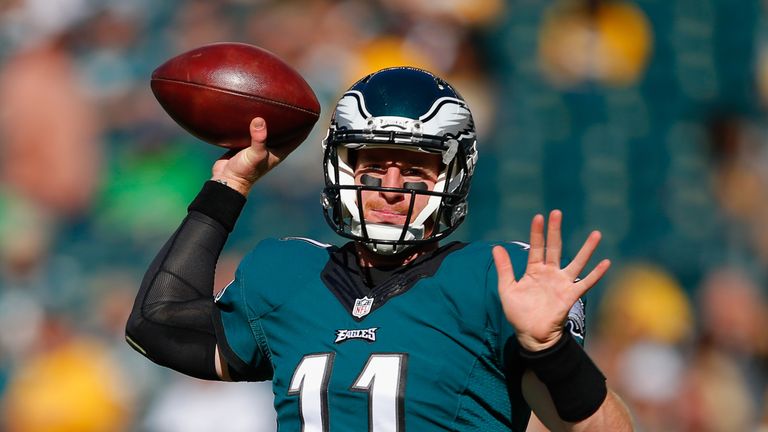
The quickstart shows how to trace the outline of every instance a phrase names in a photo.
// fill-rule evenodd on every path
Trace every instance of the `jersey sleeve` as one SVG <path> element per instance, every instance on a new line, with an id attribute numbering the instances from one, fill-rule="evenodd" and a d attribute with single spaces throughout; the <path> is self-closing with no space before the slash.
<path id="1" fill-rule="evenodd" d="M 218 310 L 214 315 L 214 320 L 218 345 L 221 353 L 229 367 L 232 378 L 237 381 L 260 381 L 272 379 L 272 368 L 269 356 L 269 350 L 264 337 L 257 314 L 248 302 L 249 298 L 246 291 L 252 281 L 246 280 L 245 267 L 251 265 L 249 255 L 241 263 L 236 272 L 235 279 L 220 292 L 216 295 L 215 302 Z"/>
<path id="2" fill-rule="evenodd" d="M 517 345 L 517 341 L 515 337 L 515 329 L 506 318 L 503 309 L 498 291 L 498 277 L 496 267 L 491 254 L 489 254 L 489 263 L 486 276 L 486 284 L 485 289 L 487 294 L 486 299 L 490 325 L 496 337 L 495 343 L 499 350 L 499 354 L 502 364 L 510 364 L 510 351 L 516 351 Z M 525 273 L 525 265 L 527 261 L 527 245 L 523 243 L 512 242 L 501 244 L 508 252 L 512 261 L 515 277 L 519 279 Z"/>

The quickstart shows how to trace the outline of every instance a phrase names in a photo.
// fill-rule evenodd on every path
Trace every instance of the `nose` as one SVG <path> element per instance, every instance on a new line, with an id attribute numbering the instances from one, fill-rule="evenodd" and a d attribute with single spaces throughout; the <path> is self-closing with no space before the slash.
<path id="1" fill-rule="evenodd" d="M 398 188 L 402 188 L 404 179 L 401 174 L 400 168 L 396 166 L 389 166 L 382 180 L 382 187 Z M 383 192 L 382 190 L 381 194 L 384 199 L 391 203 L 403 200 L 404 198 L 403 193 L 389 192 Z"/>

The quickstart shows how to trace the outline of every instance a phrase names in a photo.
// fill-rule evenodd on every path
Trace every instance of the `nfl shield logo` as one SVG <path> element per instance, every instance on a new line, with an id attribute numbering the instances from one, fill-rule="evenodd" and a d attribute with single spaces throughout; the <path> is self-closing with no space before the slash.
<path id="1" fill-rule="evenodd" d="M 361 299 L 356 299 L 355 302 L 352 313 L 353 317 L 360 318 L 366 315 L 370 312 L 372 304 L 374 299 L 365 296 Z"/>

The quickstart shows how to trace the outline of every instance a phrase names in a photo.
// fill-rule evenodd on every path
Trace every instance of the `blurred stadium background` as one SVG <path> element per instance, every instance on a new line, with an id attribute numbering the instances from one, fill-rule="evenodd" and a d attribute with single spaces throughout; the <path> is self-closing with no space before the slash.
<path id="1" fill-rule="evenodd" d="M 768 276 L 768 159 L 766 107 L 768 100 L 768 29 L 763 2 L 756 0 L 291 0 L 167 1 L 133 0 L 0 0 L 0 424 L 3 431 L 266 431 L 275 428 L 268 385 L 206 383 L 185 378 L 149 363 L 123 343 L 123 325 L 146 265 L 180 220 L 221 150 L 188 137 L 162 111 L 149 91 L 149 73 L 167 58 L 196 46 L 217 41 L 240 41 L 267 47 L 298 69 L 316 90 L 325 113 L 306 143 L 258 185 L 227 246 L 217 275 L 223 287 L 240 257 L 258 238 L 299 234 L 325 241 L 337 241 L 319 213 L 321 140 L 335 98 L 360 75 L 384 66 L 407 63 L 431 69 L 455 84 L 468 100 L 478 122 L 480 157 L 468 219 L 454 239 L 525 239 L 531 215 L 554 208 L 564 209 L 567 250 L 572 254 L 592 228 L 605 232 L 600 254 L 612 258 L 615 266 L 589 299 L 587 348 L 630 407 L 640 431 L 767 431 L 768 333 L 765 295 Z"/>

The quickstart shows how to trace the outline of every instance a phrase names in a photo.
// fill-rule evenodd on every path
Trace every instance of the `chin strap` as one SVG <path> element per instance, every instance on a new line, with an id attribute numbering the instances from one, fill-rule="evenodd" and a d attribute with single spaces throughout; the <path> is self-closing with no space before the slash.
<path id="1" fill-rule="evenodd" d="M 390 240 L 395 241 L 400 239 L 403 230 L 402 226 L 371 223 L 366 223 L 365 225 L 367 236 L 370 241 L 364 243 L 369 249 L 376 253 L 384 255 L 393 255 L 404 251 L 412 246 L 407 244 L 384 244 L 375 241 L 378 240 Z M 424 229 L 423 225 L 415 226 L 412 225 L 408 227 L 404 240 L 424 239 Z M 357 221 L 353 221 L 352 226 L 352 233 L 361 237 L 364 237 L 361 223 Z"/>
<path id="2" fill-rule="evenodd" d="M 373 252 L 382 255 L 395 255 L 402 252 L 412 245 L 394 245 L 390 244 L 370 243 L 364 243 L 365 246 Z"/>

